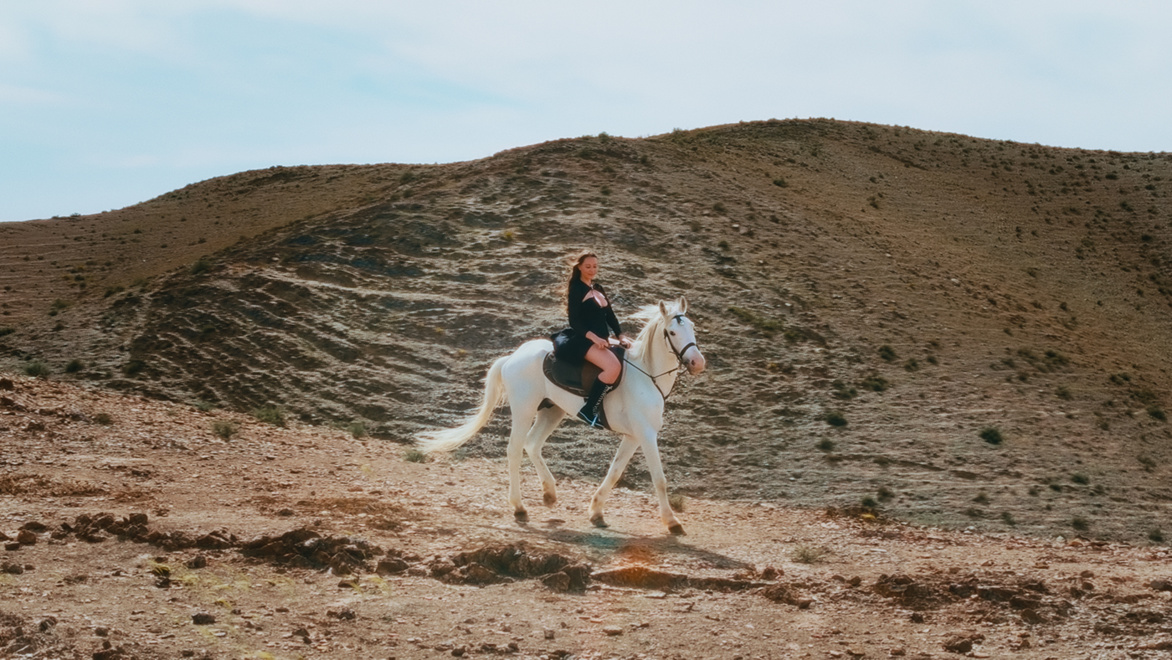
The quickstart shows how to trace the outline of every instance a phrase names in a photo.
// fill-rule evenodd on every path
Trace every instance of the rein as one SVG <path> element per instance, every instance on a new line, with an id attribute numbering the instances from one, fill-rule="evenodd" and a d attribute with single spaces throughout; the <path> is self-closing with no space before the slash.
<path id="1" fill-rule="evenodd" d="M 665 402 L 674 389 L 674 381 L 668 392 L 665 394 L 657 381 L 660 378 L 673 373 L 678 374 L 686 371 L 683 355 L 691 348 L 697 346 L 696 342 L 691 342 L 685 346 L 682 350 L 677 350 L 671 341 L 666 325 L 663 330 L 663 335 L 677 359 L 677 364 L 675 367 L 657 375 L 652 375 L 628 359 L 624 355 L 624 362 L 650 378 L 658 391 Z M 678 314 L 673 317 L 673 321 L 677 321 L 682 324 L 685 317 L 683 314 Z"/>

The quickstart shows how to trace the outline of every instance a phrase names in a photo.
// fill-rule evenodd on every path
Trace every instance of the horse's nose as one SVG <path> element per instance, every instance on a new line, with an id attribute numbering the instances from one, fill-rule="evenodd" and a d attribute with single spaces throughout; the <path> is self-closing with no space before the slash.
<path id="1" fill-rule="evenodd" d="M 702 354 L 697 353 L 697 356 L 691 359 L 688 364 L 689 372 L 694 375 L 702 372 L 706 366 L 706 361 Z"/>

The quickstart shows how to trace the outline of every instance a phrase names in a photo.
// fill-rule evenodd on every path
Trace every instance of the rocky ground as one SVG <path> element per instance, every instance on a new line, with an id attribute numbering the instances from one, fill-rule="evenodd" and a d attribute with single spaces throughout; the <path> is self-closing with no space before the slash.
<path id="1" fill-rule="evenodd" d="M 532 521 L 516 525 L 505 501 L 504 466 L 498 459 L 470 458 L 420 462 L 399 445 L 338 429 L 287 421 L 283 427 L 219 409 L 208 410 L 15 375 L 0 377 L 0 524 L 5 550 L 0 557 L 0 656 L 47 658 L 422 658 L 426 657 L 729 658 L 1158 658 L 1172 651 L 1172 578 L 1167 548 L 1068 537 L 1051 539 L 936 529 L 877 517 L 864 509 L 801 508 L 764 500 L 682 499 L 685 538 L 665 534 L 648 494 L 619 487 L 608 509 L 609 530 L 590 527 L 586 510 L 593 483 L 560 477 L 558 506 L 541 508 L 539 484 L 528 470 L 525 485 Z"/>

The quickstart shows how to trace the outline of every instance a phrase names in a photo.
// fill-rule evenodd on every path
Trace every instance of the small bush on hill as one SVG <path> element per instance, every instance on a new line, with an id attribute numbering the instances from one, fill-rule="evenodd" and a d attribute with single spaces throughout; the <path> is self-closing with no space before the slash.
<path id="1" fill-rule="evenodd" d="M 986 427 L 979 432 L 979 437 L 984 440 L 989 444 L 998 445 L 1003 442 L 1003 437 L 999 429 L 992 427 Z"/>
<path id="2" fill-rule="evenodd" d="M 212 422 L 211 429 L 215 435 L 225 440 L 230 439 L 238 430 L 238 425 L 228 420 L 216 420 Z"/>
<path id="3" fill-rule="evenodd" d="M 282 427 L 286 425 L 285 413 L 283 409 L 275 405 L 269 405 L 253 409 L 252 416 L 258 420 L 275 426 Z"/>
<path id="4" fill-rule="evenodd" d="M 51 372 L 48 366 L 44 363 L 40 361 L 34 361 L 25 366 L 24 371 L 26 375 L 33 377 L 42 378 L 48 376 Z"/>

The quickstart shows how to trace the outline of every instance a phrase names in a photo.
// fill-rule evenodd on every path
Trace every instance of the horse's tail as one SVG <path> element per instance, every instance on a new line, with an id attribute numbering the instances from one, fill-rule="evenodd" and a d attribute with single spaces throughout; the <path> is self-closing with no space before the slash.
<path id="1" fill-rule="evenodd" d="M 495 361 L 490 368 L 486 377 L 484 398 L 479 410 L 461 425 L 455 428 L 423 432 L 416 434 L 416 446 L 425 453 L 453 451 L 475 436 L 490 420 L 496 408 L 505 397 L 502 375 L 503 364 L 509 356 L 504 356 Z"/>

